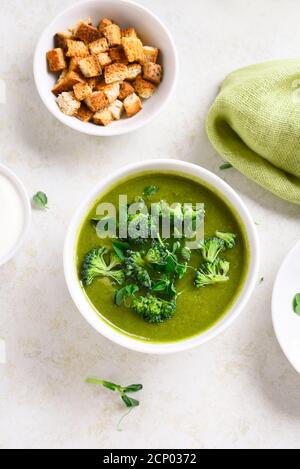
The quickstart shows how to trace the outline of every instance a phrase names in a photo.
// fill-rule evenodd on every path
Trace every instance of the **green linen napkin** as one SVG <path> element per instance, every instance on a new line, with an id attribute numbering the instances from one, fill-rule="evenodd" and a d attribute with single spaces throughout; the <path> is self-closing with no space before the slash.
<path id="1" fill-rule="evenodd" d="M 254 65 L 231 73 L 223 82 L 220 92 L 210 110 L 207 120 L 207 134 L 216 151 L 227 161 L 243 174 L 281 198 L 293 203 L 300 204 L 300 59 L 290 59 Z"/>

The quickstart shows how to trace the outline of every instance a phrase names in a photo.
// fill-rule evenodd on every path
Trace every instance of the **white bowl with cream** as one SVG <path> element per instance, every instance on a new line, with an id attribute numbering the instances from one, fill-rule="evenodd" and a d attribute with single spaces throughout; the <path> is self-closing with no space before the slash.
<path id="1" fill-rule="evenodd" d="M 2 164 L 0 164 L 0 245 L 0 267 L 8 262 L 19 250 L 22 246 L 24 242 L 29 229 L 31 218 L 31 211 L 30 200 L 23 184 L 17 176 L 8 168 Z"/>

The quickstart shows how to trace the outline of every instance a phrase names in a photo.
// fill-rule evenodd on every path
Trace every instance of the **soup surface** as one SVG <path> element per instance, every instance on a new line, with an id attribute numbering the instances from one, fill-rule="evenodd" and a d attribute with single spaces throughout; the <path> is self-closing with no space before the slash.
<path id="1" fill-rule="evenodd" d="M 76 259 L 79 278 L 82 263 L 87 252 L 96 247 L 104 246 L 111 247 L 111 241 L 99 239 L 91 220 L 96 214 L 97 205 L 101 202 L 109 202 L 118 206 L 119 195 L 128 195 L 128 202 L 133 202 L 136 196 L 143 194 L 145 187 L 155 184 L 159 188 L 158 192 L 151 197 L 151 204 L 165 199 L 169 204 L 176 203 L 205 203 L 205 238 L 215 235 L 216 230 L 224 232 L 231 232 L 237 235 L 237 242 L 235 247 L 222 253 L 222 258 L 230 262 L 229 281 L 197 289 L 194 285 L 195 273 L 194 269 L 189 269 L 183 279 L 178 281 L 178 290 L 182 293 L 178 296 L 176 313 L 172 319 L 160 324 L 150 324 L 146 322 L 132 310 L 124 305 L 118 306 L 114 304 L 114 298 L 115 286 L 106 278 L 97 278 L 90 286 L 84 287 L 85 293 L 99 315 L 113 327 L 128 335 L 134 336 L 139 339 L 154 342 L 169 342 L 182 340 L 196 335 L 207 330 L 220 320 L 236 300 L 246 278 L 249 262 L 249 251 L 248 242 L 243 225 L 237 213 L 222 199 L 220 195 L 196 180 L 192 180 L 180 174 L 147 172 L 122 181 L 113 187 L 105 194 L 99 197 L 89 211 L 79 231 L 76 252 Z M 197 269 L 203 261 L 200 251 L 194 251 L 190 265 Z"/>

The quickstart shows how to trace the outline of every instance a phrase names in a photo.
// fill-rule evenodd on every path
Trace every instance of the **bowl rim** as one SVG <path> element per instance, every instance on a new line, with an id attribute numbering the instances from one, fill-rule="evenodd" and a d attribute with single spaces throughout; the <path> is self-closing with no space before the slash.
<path id="1" fill-rule="evenodd" d="M 177 49 L 173 38 L 168 28 L 157 15 L 147 8 L 131 0 L 110 0 L 110 4 L 128 4 L 140 10 L 142 14 L 145 14 L 152 17 L 152 18 L 164 32 L 168 38 L 173 56 L 174 64 L 174 72 L 169 82 L 169 86 L 165 95 L 158 106 L 146 117 L 141 113 L 134 118 L 128 119 L 129 126 L 119 127 L 109 126 L 105 127 L 94 125 L 89 126 L 77 119 L 63 114 L 57 107 L 57 110 L 50 105 L 51 91 L 49 88 L 49 94 L 44 92 L 41 83 L 39 69 L 40 71 L 40 62 L 42 51 L 42 45 L 45 39 L 49 37 L 49 32 L 58 20 L 64 17 L 72 10 L 90 3 L 100 4 L 102 2 L 107 2 L 107 0 L 83 0 L 68 7 L 58 14 L 46 27 L 43 31 L 39 39 L 35 49 L 33 63 L 33 70 L 34 80 L 39 96 L 50 113 L 65 125 L 74 130 L 85 134 L 100 137 L 108 137 L 126 134 L 139 129 L 149 123 L 162 112 L 169 102 L 172 96 L 176 86 L 178 78 L 179 61 Z M 143 119 L 138 118 L 143 115 Z"/>
<path id="2" fill-rule="evenodd" d="M 5 164 L 0 163 L 0 173 L 8 178 L 13 184 L 17 190 L 21 198 L 24 208 L 24 225 L 22 233 L 19 238 L 17 242 L 11 250 L 4 256 L 0 260 L 0 266 L 2 266 L 12 259 L 22 247 L 27 237 L 31 223 L 31 206 L 29 197 L 26 189 L 24 185 L 17 175 L 9 168 Z"/>
<path id="3" fill-rule="evenodd" d="M 173 159 L 162 159 L 158 160 L 147 160 L 125 166 L 97 183 L 80 204 L 72 218 L 66 236 L 64 248 L 64 268 L 65 278 L 71 297 L 80 312 L 90 325 L 106 338 L 128 349 L 149 354 L 169 354 L 194 348 L 211 340 L 224 331 L 240 314 L 245 307 L 257 283 L 260 257 L 260 248 L 258 234 L 253 220 L 246 206 L 238 194 L 224 181 L 212 172 L 195 164 Z M 142 341 L 118 331 L 99 316 L 84 294 L 78 280 L 75 263 L 75 244 L 81 223 L 90 206 L 97 197 L 116 182 L 123 178 L 150 170 L 158 171 L 161 170 L 180 171 L 182 174 L 193 175 L 211 185 L 226 198 L 229 203 L 234 207 L 244 224 L 249 243 L 250 257 L 248 270 L 243 287 L 235 302 L 221 319 L 208 330 L 195 336 L 177 342 L 157 343 Z"/>

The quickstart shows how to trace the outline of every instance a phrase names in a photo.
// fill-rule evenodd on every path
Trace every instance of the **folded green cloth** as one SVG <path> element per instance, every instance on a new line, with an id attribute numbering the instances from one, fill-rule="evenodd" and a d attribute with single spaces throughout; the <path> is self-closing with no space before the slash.
<path id="1" fill-rule="evenodd" d="M 258 64 L 231 73 L 225 80 L 207 118 L 207 131 L 209 139 L 216 150 L 221 156 L 243 174 L 278 196 L 292 203 L 300 204 L 300 59 L 292 59 Z"/>

